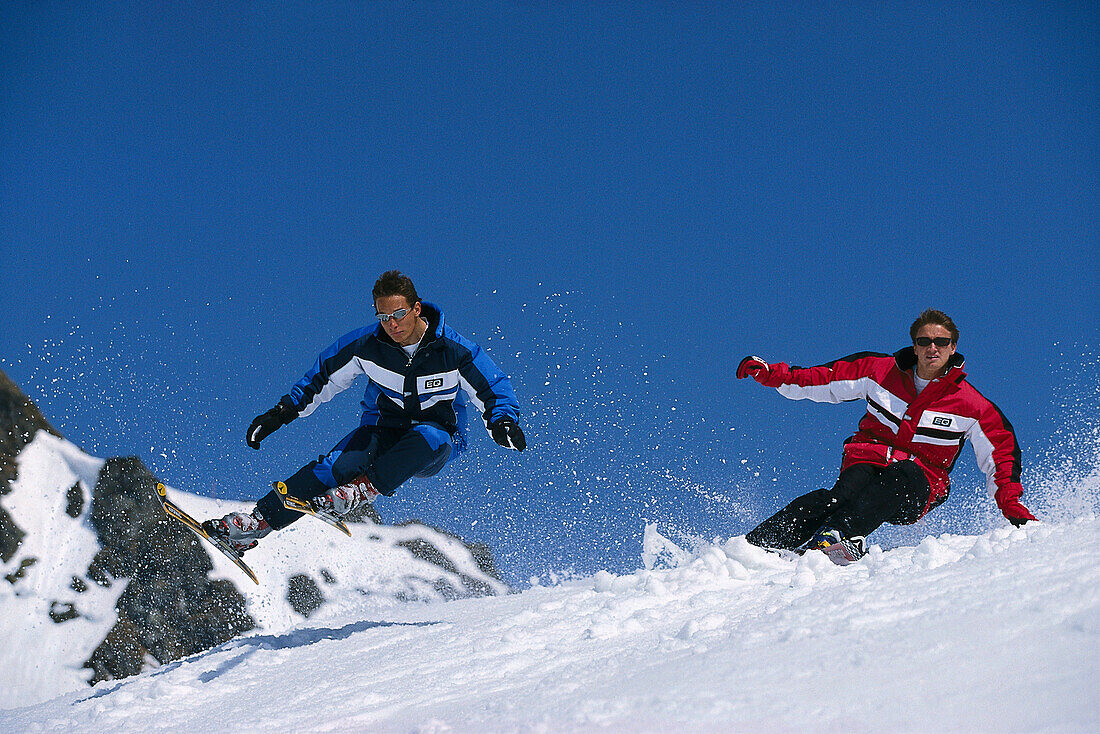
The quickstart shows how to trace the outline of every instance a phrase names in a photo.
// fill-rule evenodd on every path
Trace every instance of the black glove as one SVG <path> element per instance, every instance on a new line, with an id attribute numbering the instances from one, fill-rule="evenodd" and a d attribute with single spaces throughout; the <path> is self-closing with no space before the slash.
<path id="1" fill-rule="evenodd" d="M 248 429 L 246 440 L 247 445 L 254 449 L 259 449 L 262 440 L 279 428 L 295 419 L 298 411 L 286 403 L 281 402 L 272 408 L 254 419 Z"/>
<path id="2" fill-rule="evenodd" d="M 490 427 L 491 436 L 495 442 L 504 447 L 522 451 L 526 448 L 526 440 L 522 431 L 516 422 L 509 418 L 502 418 L 491 424 Z"/>

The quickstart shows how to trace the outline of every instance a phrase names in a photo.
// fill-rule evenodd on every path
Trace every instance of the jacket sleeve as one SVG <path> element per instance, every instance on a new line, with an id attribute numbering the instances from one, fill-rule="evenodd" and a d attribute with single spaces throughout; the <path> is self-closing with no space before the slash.
<path id="1" fill-rule="evenodd" d="M 882 354 L 865 352 L 848 356 L 826 364 L 807 368 L 789 366 L 785 362 L 769 366 L 769 373 L 764 385 L 777 388 L 780 394 L 791 399 L 809 399 L 814 401 L 835 403 L 865 399 L 877 383 L 874 376 L 883 359 L 889 360 L 889 364 L 893 363 L 892 357 Z"/>
<path id="2" fill-rule="evenodd" d="M 337 394 L 348 388 L 358 376 L 365 374 L 361 361 L 357 358 L 357 351 L 374 331 L 369 328 L 364 328 L 345 335 L 321 352 L 314 364 L 292 388 L 281 402 L 289 402 L 298 412 L 299 416 L 307 416 L 322 403 L 329 401 Z"/>
<path id="3" fill-rule="evenodd" d="M 486 427 L 498 420 L 506 417 L 518 422 L 518 402 L 509 379 L 477 344 L 456 335 L 456 340 L 462 348 L 458 366 L 460 386 L 469 398 L 471 403 L 480 411 Z"/>
<path id="4" fill-rule="evenodd" d="M 978 419 L 968 433 L 967 438 L 971 441 L 979 467 L 987 477 L 987 489 L 994 498 L 1003 515 L 1010 521 L 1023 521 L 1036 519 L 1020 501 L 1023 489 L 1020 481 L 1021 465 L 1021 453 L 1011 424 L 993 403 L 983 398 L 984 403 Z"/>

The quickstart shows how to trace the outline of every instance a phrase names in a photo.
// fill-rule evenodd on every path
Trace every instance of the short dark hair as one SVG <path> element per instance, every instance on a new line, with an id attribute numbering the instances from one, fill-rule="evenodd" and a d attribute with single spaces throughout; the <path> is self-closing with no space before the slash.
<path id="1" fill-rule="evenodd" d="M 953 320 L 945 313 L 941 311 L 933 309 L 925 309 L 913 323 L 910 328 L 910 336 L 914 342 L 921 328 L 929 324 L 934 324 L 942 326 L 949 331 L 953 342 L 957 342 L 959 338 L 959 332 Z"/>
<path id="2" fill-rule="evenodd" d="M 374 301 L 386 296 L 403 296 L 411 307 L 420 301 L 413 283 L 411 279 L 399 271 L 392 270 L 384 273 L 377 279 L 372 292 Z"/>

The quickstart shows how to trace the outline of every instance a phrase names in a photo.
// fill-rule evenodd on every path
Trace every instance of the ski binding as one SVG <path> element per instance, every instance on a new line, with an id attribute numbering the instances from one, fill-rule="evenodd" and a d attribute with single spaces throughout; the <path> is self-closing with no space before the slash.
<path id="1" fill-rule="evenodd" d="M 308 502 L 288 494 L 288 489 L 284 482 L 273 482 L 273 487 L 280 498 L 285 508 L 304 514 L 311 515 L 338 529 L 350 537 L 351 533 L 344 521 L 337 515 L 329 510 L 315 508 Z"/>
<path id="2" fill-rule="evenodd" d="M 258 579 L 250 568 L 242 560 L 240 554 L 221 538 L 209 535 L 202 527 L 200 522 L 195 519 L 166 497 L 166 486 L 158 482 L 156 486 L 156 492 L 161 505 L 166 514 L 185 525 L 197 535 L 211 544 L 220 551 L 236 565 L 254 582 L 259 584 Z"/>

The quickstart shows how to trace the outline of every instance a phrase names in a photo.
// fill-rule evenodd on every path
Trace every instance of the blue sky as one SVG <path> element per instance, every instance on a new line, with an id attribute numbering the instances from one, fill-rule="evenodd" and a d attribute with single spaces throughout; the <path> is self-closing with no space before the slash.
<path id="1" fill-rule="evenodd" d="M 494 546 L 511 581 L 553 570 L 634 569 L 646 520 L 682 537 L 739 535 L 789 497 L 831 482 L 859 408 L 791 402 L 731 374 L 741 355 L 812 365 L 862 350 L 892 352 L 906 343 L 908 323 L 925 307 L 941 307 L 959 323 L 970 377 L 1014 422 L 1027 458 L 1050 452 L 1056 431 L 1095 408 L 1100 167 L 1100 12 L 1090 3 L 886 6 L 878 3 L 179 3 L 17 3 L 0 6 L 0 363 L 67 437 L 98 456 L 137 454 L 170 485 L 216 496 L 250 499 L 335 443 L 357 421 L 359 386 L 267 440 L 259 453 L 244 447 L 244 428 L 297 380 L 324 346 L 373 317 L 370 288 L 380 271 L 400 268 L 514 378 L 532 448 L 516 456 L 476 434 L 472 451 L 437 479 L 411 483 L 381 509 L 388 520 L 416 517 Z M 956 494 L 939 527 L 962 529 L 991 517 L 968 449 L 955 475 Z"/>

